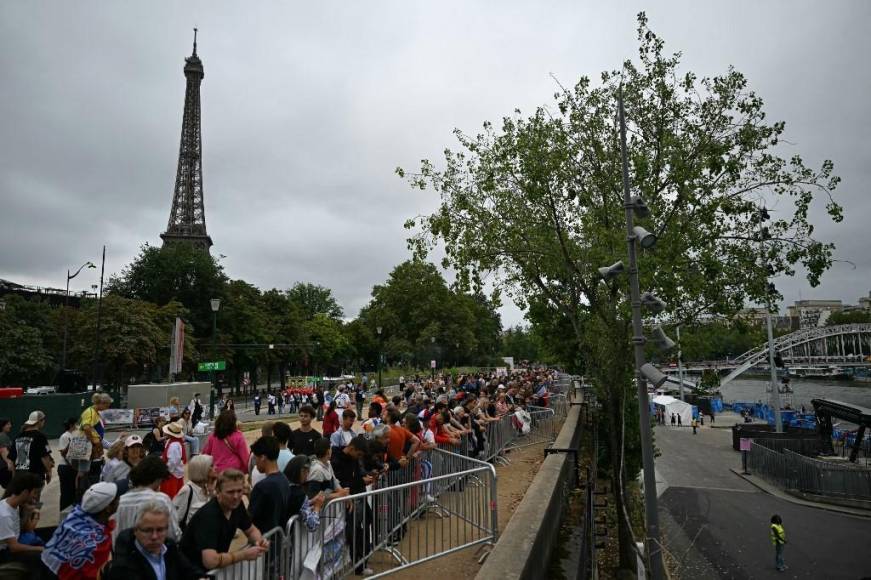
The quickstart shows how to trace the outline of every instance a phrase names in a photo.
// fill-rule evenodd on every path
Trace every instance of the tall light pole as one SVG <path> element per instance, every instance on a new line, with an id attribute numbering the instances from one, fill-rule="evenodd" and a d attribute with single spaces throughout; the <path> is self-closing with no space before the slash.
<path id="1" fill-rule="evenodd" d="M 102 298 L 105 267 L 106 247 L 104 244 L 102 252 L 102 257 L 100 278 L 98 302 L 97 303 L 97 315 L 96 334 L 94 360 L 94 388 L 96 391 L 97 385 L 101 381 L 100 373 L 101 329 L 102 305 Z"/>
<path id="2" fill-rule="evenodd" d="M 66 368 L 68 335 L 68 312 L 69 286 L 70 280 L 76 277 L 85 267 L 90 268 L 97 268 L 92 262 L 87 261 L 72 274 L 70 274 L 70 270 L 67 270 L 65 299 L 64 304 L 64 329 L 62 353 L 62 358 L 61 369 L 63 372 Z"/>
<path id="3" fill-rule="evenodd" d="M 213 314 L 211 357 L 214 359 L 216 355 L 216 346 L 217 314 L 220 309 L 221 304 L 221 300 L 217 298 L 210 299 L 210 308 Z M 210 396 L 210 418 L 214 418 L 214 411 L 216 387 L 214 365 L 211 365 L 210 374 L 211 389 Z M 214 360 L 209 362 L 215 363 Z"/>
<path id="4" fill-rule="evenodd" d="M 682 353 L 680 339 L 680 324 L 676 328 L 676 334 L 678 347 L 677 356 L 678 371 L 680 384 L 679 386 L 680 400 L 684 402 L 684 375 L 682 363 Z"/>
<path id="5" fill-rule="evenodd" d="M 431 380 L 434 381 L 435 367 L 434 363 L 436 359 L 433 359 L 431 363 Z M 435 355 L 435 336 L 431 336 L 431 350 L 434 357 Z"/>
<path id="6" fill-rule="evenodd" d="M 382 330 L 382 326 L 377 326 L 376 329 L 378 337 L 378 342 L 379 346 L 378 351 L 378 388 L 383 390 L 382 377 L 382 344 L 381 340 Z"/>
<path id="7" fill-rule="evenodd" d="M 643 247 L 656 242 L 646 242 L 642 229 L 634 227 L 634 210 L 637 204 L 633 202 L 630 191 L 626 139 L 626 128 L 622 88 L 618 99 L 619 111 L 623 188 L 626 223 L 629 269 L 630 294 L 632 309 L 632 319 L 634 352 L 638 397 L 644 486 L 646 530 L 646 548 L 652 580 L 664 580 L 664 573 L 658 515 L 653 449 L 651 437 L 650 415 L 647 388 L 647 380 L 642 372 L 645 362 L 644 344 L 646 340 L 644 336 L 641 315 L 641 302 L 637 260 L 637 244 Z"/>

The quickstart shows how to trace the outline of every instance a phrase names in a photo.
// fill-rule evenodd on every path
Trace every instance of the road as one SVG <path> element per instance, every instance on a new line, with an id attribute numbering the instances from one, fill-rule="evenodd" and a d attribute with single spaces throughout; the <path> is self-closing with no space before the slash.
<path id="1" fill-rule="evenodd" d="M 665 544 L 680 562 L 680 578 L 764 579 L 771 578 L 805 578 L 848 579 L 871 578 L 871 519 L 857 517 L 799 505 L 765 493 L 729 470 L 740 467 L 740 455 L 731 449 L 731 430 L 702 428 L 695 437 L 690 428 L 675 429 L 658 425 L 655 430 L 655 443 L 662 455 L 656 459 L 660 511 Z M 774 552 L 768 537 L 769 519 L 775 512 L 782 516 L 788 541 L 784 557 L 789 568 L 784 574 L 774 570 Z"/>

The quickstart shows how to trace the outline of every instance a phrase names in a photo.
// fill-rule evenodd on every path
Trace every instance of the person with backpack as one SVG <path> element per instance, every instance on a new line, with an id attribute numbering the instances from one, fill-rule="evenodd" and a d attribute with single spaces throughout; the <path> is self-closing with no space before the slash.
<path id="1" fill-rule="evenodd" d="M 162 416 L 158 416 L 154 420 L 151 430 L 142 438 L 142 443 L 147 455 L 161 455 L 165 446 L 165 441 L 162 429 L 166 423 L 166 419 Z"/>
<path id="2" fill-rule="evenodd" d="M 208 455 L 198 455 L 191 459 L 188 465 L 188 476 L 190 480 L 180 489 L 172 501 L 180 528 L 183 533 L 194 514 L 214 496 L 214 488 L 217 478 L 217 474 L 214 468 L 214 459 Z"/>

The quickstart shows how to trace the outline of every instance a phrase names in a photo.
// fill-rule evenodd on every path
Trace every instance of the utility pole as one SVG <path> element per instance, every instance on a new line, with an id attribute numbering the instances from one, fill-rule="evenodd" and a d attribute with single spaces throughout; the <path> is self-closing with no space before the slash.
<path id="1" fill-rule="evenodd" d="M 626 220 L 629 269 L 630 294 L 632 310 L 633 341 L 638 399 L 643 472 L 646 528 L 646 545 L 650 575 L 653 580 L 664 580 L 664 570 L 660 537 L 653 451 L 651 435 L 649 404 L 646 379 L 640 371 L 645 362 L 644 344 L 646 340 L 643 333 L 640 292 L 637 261 L 637 237 L 634 230 L 633 206 L 630 193 L 626 138 L 626 126 L 622 90 L 618 99 L 619 111 L 623 189 Z"/>
<path id="2" fill-rule="evenodd" d="M 680 340 L 680 324 L 676 328 L 676 335 L 678 347 L 677 356 L 679 379 L 680 384 L 679 387 L 680 400 L 684 402 L 684 376 L 682 364 L 682 352 Z"/>
<path id="3" fill-rule="evenodd" d="M 771 308 L 769 305 L 767 315 L 767 333 L 769 352 L 771 390 L 770 401 L 774 409 L 775 423 L 775 430 L 778 434 L 783 432 L 783 427 L 781 413 L 781 405 L 775 360 L 775 349 L 773 335 L 773 328 L 771 312 Z"/>

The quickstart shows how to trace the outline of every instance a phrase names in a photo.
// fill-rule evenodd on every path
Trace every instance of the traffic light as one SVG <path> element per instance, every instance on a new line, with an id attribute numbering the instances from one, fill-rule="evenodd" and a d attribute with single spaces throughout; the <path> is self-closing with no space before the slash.
<path id="1" fill-rule="evenodd" d="M 779 353 L 775 353 L 774 359 L 775 365 L 775 366 L 779 368 L 783 368 L 786 366 L 782 357 Z"/>

